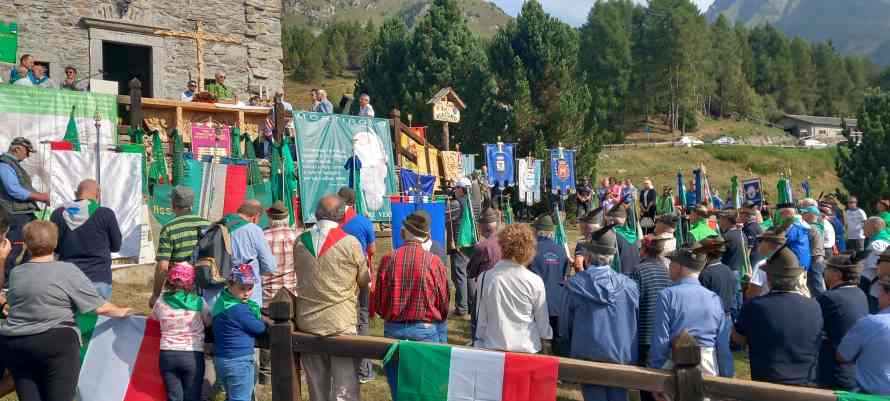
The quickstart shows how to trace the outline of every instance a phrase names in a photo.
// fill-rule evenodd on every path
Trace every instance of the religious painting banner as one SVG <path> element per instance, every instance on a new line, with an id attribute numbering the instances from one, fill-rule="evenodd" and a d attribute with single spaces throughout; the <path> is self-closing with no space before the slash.
<path id="1" fill-rule="evenodd" d="M 426 211 L 431 217 L 430 231 L 432 240 L 437 242 L 444 248 L 446 239 L 445 210 L 445 201 L 425 196 L 392 196 L 389 200 L 391 205 L 392 215 L 392 232 L 398 234 L 403 226 L 405 220 L 410 214 L 420 210 Z M 403 241 L 400 235 L 393 235 L 392 238 L 393 249 L 396 249 L 402 245 Z"/>
<path id="2" fill-rule="evenodd" d="M 360 160 L 360 171 L 361 189 L 369 216 L 372 221 L 390 221 L 391 210 L 385 196 L 396 192 L 395 171 L 392 158 L 393 146 L 391 139 L 389 120 L 384 119 L 306 112 L 296 112 L 293 117 L 297 135 L 297 164 L 302 220 L 305 224 L 315 222 L 315 206 L 324 195 L 335 193 L 348 183 L 350 171 L 343 168 L 349 158 L 355 156 Z"/>
<path id="3" fill-rule="evenodd" d="M 415 171 L 420 174 L 429 175 L 435 177 L 435 185 L 438 186 L 440 173 L 438 160 L 439 150 L 430 143 L 427 148 L 423 143 L 408 135 L 400 135 L 400 149 L 411 157 L 402 156 L 401 162 L 401 166 Z M 425 127 L 410 127 L 411 132 L 422 141 L 425 141 Z"/>
<path id="4" fill-rule="evenodd" d="M 442 160 L 444 179 L 453 183 L 465 176 L 464 173 L 462 163 L 461 153 L 456 151 L 441 151 L 440 153 Z"/>
<path id="5" fill-rule="evenodd" d="M 498 187 L 503 190 L 505 187 L 514 185 L 514 144 L 506 143 L 498 143 L 496 144 L 485 144 L 486 161 L 488 173 L 488 178 L 490 185 Z"/>
<path id="6" fill-rule="evenodd" d="M 12 140 L 17 137 L 28 138 L 38 151 L 23 162 L 23 166 L 32 176 L 32 182 L 36 190 L 46 193 L 49 189 L 51 172 L 49 168 L 51 155 L 49 142 L 62 140 L 65 134 L 74 107 L 73 117 L 79 134 L 82 150 L 95 152 L 96 136 L 96 115 L 99 115 L 101 143 L 107 145 L 117 145 L 117 98 L 113 95 L 10 85 L 0 85 L 0 113 L 3 117 L 0 121 L 0 149 L 5 152 Z"/>
<path id="7" fill-rule="evenodd" d="M 762 182 L 760 178 L 756 178 L 743 181 L 743 188 L 744 198 L 746 202 L 752 202 L 758 205 L 762 206 L 763 202 L 762 186 Z"/>
<path id="8" fill-rule="evenodd" d="M 563 196 L 569 193 L 575 191 L 575 183 L 574 160 L 575 150 L 559 148 L 550 150 L 551 178 L 551 188 L 554 193 L 560 192 Z"/>
<path id="9" fill-rule="evenodd" d="M 112 254 L 112 258 L 136 257 L 140 255 L 142 228 L 144 222 L 141 183 L 142 179 L 141 168 L 142 153 L 123 153 L 103 151 L 100 158 L 101 168 L 100 186 L 101 190 L 101 206 L 107 207 L 115 213 L 122 236 L 122 243 L 120 251 Z M 49 168 L 51 172 L 50 189 L 51 204 L 53 209 L 73 200 L 76 188 L 83 179 L 96 178 L 96 156 L 94 152 L 84 151 L 62 151 L 48 151 L 50 159 Z"/>
<path id="10" fill-rule="evenodd" d="M 231 148 L 231 129 L 228 125 L 209 122 L 202 123 L 191 123 L 191 137 L 192 151 L 200 159 L 206 156 L 229 156 Z"/>
<path id="11" fill-rule="evenodd" d="M 434 191 L 435 181 L 435 177 L 427 175 L 418 174 L 412 170 L 406 168 L 402 168 L 399 175 L 402 193 L 411 194 L 432 195 Z"/>
<path id="12" fill-rule="evenodd" d="M 531 206 L 541 201 L 541 188 L 542 166 L 542 161 L 531 158 L 521 158 L 517 160 L 518 168 L 518 191 L 519 201 Z"/>

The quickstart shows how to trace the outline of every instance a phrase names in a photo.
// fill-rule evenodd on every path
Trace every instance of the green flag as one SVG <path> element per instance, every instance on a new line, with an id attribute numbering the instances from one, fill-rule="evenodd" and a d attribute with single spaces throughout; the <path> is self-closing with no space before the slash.
<path id="1" fill-rule="evenodd" d="M 458 247 L 460 248 L 473 247 L 478 241 L 476 230 L 475 220 L 473 219 L 471 206 L 466 197 L 458 201 L 462 204 L 461 220 L 456 242 Z"/>
<path id="2" fill-rule="evenodd" d="M 182 136 L 179 134 L 177 129 L 174 129 L 171 134 L 173 138 L 172 163 L 172 185 L 180 185 L 186 173 L 187 166 L 184 159 L 185 148 L 182 140 Z"/>
<path id="3" fill-rule="evenodd" d="M 156 129 L 152 134 L 152 161 L 149 168 L 148 177 L 153 183 L 164 184 L 168 179 L 168 175 L 165 155 L 159 132 Z"/>
<path id="4" fill-rule="evenodd" d="M 561 211 L 560 211 L 558 205 L 555 213 L 556 219 L 556 228 L 555 233 L 554 240 L 557 244 L 565 246 L 567 245 L 567 236 L 565 230 L 564 222 Z"/>
<path id="5" fill-rule="evenodd" d="M 74 115 L 76 106 L 72 106 L 71 112 L 69 118 L 65 134 L 63 140 L 72 144 L 73 151 L 79 151 L 81 150 L 79 138 L 79 134 L 77 130 L 77 126 L 76 121 Z"/>
<path id="6" fill-rule="evenodd" d="M 244 135 L 243 140 L 245 143 L 245 158 L 249 161 L 248 168 L 248 183 L 251 185 L 258 185 L 262 183 L 262 177 L 258 161 L 257 161 L 253 143 L 248 135 Z"/>
<path id="7" fill-rule="evenodd" d="M 362 189 L 360 168 L 356 168 L 357 165 L 361 166 L 361 162 L 355 154 L 353 154 L 353 162 L 351 168 L 351 172 L 353 180 L 353 190 L 355 194 L 355 211 L 357 215 L 367 216 L 367 207 L 365 197 Z"/>
<path id="8" fill-rule="evenodd" d="M 273 144 L 272 155 L 272 188 L 273 202 L 277 201 L 281 201 L 287 206 L 290 217 L 290 223 L 294 224 L 295 220 L 295 216 L 293 208 L 293 202 L 292 198 L 296 189 L 296 180 L 294 174 L 294 163 L 286 140 L 284 144 Z"/>
<path id="9" fill-rule="evenodd" d="M 890 401 L 890 397 L 886 396 L 876 395 L 864 394 L 842 391 L 835 391 L 835 395 L 837 396 L 837 401 Z"/>
<path id="10" fill-rule="evenodd" d="M 237 127 L 233 127 L 230 135 L 231 137 L 231 153 L 230 157 L 233 159 L 238 159 L 242 158 L 241 147 L 241 138 L 242 136 L 239 128 Z"/>
<path id="11" fill-rule="evenodd" d="M 782 175 L 777 184 L 778 200 L 778 204 L 786 204 L 792 202 L 788 185 L 789 185 L 787 179 Z"/>

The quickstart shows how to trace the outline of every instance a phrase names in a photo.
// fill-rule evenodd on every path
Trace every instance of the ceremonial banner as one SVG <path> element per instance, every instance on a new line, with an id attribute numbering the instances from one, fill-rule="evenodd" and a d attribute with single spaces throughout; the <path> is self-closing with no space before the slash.
<path id="1" fill-rule="evenodd" d="M 441 151 L 440 154 L 442 159 L 443 169 L 443 174 L 446 180 L 453 183 L 465 176 L 463 170 L 461 154 L 455 151 Z"/>
<path id="2" fill-rule="evenodd" d="M 392 216 L 392 231 L 395 235 L 392 236 L 392 245 L 395 250 L 403 244 L 403 240 L 399 234 L 405 220 L 411 213 L 420 210 L 426 211 L 430 215 L 431 219 L 430 231 L 432 240 L 437 242 L 444 248 L 446 246 L 445 217 L 446 201 L 434 199 L 426 196 L 392 196 L 389 200 L 391 204 Z"/>
<path id="3" fill-rule="evenodd" d="M 488 178 L 490 185 L 498 187 L 503 190 L 505 187 L 514 185 L 514 144 L 506 143 L 498 143 L 496 144 L 485 144 L 486 162 L 488 169 Z"/>
<path id="4" fill-rule="evenodd" d="M 463 173 L 465 177 L 470 177 L 475 170 L 475 154 L 461 154 Z"/>
<path id="5" fill-rule="evenodd" d="M 389 202 L 385 201 L 385 196 L 396 191 L 389 120 L 381 119 L 306 112 L 298 112 L 293 114 L 297 135 L 299 186 L 302 220 L 305 224 L 315 222 L 315 207 L 321 197 L 327 194 L 335 193 L 348 183 L 349 171 L 343 168 L 347 160 L 355 154 L 361 161 L 361 180 L 363 193 L 370 219 L 374 221 L 388 221 L 391 217 Z"/>
<path id="6" fill-rule="evenodd" d="M 762 206 L 763 202 L 762 188 L 762 184 L 761 179 L 757 178 L 743 181 L 744 198 L 746 202 L 752 202 L 758 205 Z"/>
<path id="7" fill-rule="evenodd" d="M 550 150 L 551 168 L 551 188 L 553 192 L 560 191 L 563 196 L 575 191 L 574 158 L 574 150 L 560 148 Z"/>
<path id="8" fill-rule="evenodd" d="M 193 153 L 200 159 L 206 156 L 229 156 L 231 149 L 231 131 L 229 126 L 218 123 L 204 122 L 206 123 L 191 123 L 191 141 Z M 216 131 L 219 127 L 219 132 Z"/>
<path id="9" fill-rule="evenodd" d="M 518 191 L 519 201 L 531 206 L 541 201 L 541 179 L 542 161 L 531 158 L 520 158 L 518 161 Z"/>
<path id="10" fill-rule="evenodd" d="M 398 384 L 393 390 L 393 399 L 397 401 L 435 401 L 458 400 L 512 401 L 554 401 L 556 397 L 559 359 L 549 356 L 491 351 L 476 349 L 452 347 L 448 345 L 408 341 L 401 341 L 391 347 L 384 360 L 385 372 L 398 377 L 390 377 L 390 382 Z"/>
<path id="11" fill-rule="evenodd" d="M 167 400 L 164 383 L 159 370 L 160 326 L 158 321 L 137 316 L 117 319 L 91 314 L 77 315 L 77 323 L 81 333 L 81 370 L 77 387 L 77 401 L 130 401 Z"/>
<path id="12" fill-rule="evenodd" d="M 0 127 L 0 151 L 5 152 L 12 140 L 17 137 L 24 137 L 30 140 L 38 152 L 24 161 L 22 165 L 32 176 L 33 185 L 36 190 L 44 192 L 49 191 L 50 179 L 50 147 L 40 143 L 61 140 L 64 136 L 74 107 L 73 115 L 77 129 L 80 134 L 80 145 L 84 151 L 95 152 L 96 135 L 95 118 L 97 111 L 100 116 L 101 143 L 107 145 L 117 145 L 117 101 L 116 96 L 104 94 L 11 85 L 0 85 Z"/>
<path id="13" fill-rule="evenodd" d="M 140 255 L 142 226 L 144 222 L 142 213 L 141 168 L 142 155 L 138 153 L 123 153 L 103 151 L 101 155 L 101 206 L 107 207 L 115 213 L 122 236 L 122 243 L 120 251 L 112 254 L 112 258 L 135 257 Z M 81 181 L 88 178 L 96 179 L 96 153 L 88 151 L 50 151 L 48 169 L 51 173 L 50 197 L 53 209 L 73 200 L 76 189 Z"/>

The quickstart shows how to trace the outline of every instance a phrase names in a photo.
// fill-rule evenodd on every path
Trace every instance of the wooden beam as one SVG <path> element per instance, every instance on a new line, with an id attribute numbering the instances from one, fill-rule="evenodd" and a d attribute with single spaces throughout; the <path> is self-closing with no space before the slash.
<path id="1" fill-rule="evenodd" d="M 294 401 L 301 400 L 301 381 L 299 356 L 294 350 L 291 335 L 294 329 L 293 323 L 294 311 L 294 297 L 288 290 L 281 288 L 273 298 L 269 307 L 270 316 L 274 322 L 269 329 L 269 335 L 272 375 L 272 401 Z"/>
<path id="2" fill-rule="evenodd" d="M 707 396 L 716 399 L 730 399 L 748 401 L 836 401 L 838 396 L 832 391 L 813 388 L 790 386 L 762 382 L 741 380 L 710 376 L 704 376 L 704 391 Z"/>
<path id="3" fill-rule="evenodd" d="M 559 358 L 559 378 L 574 383 L 613 386 L 655 392 L 664 392 L 670 385 L 673 375 L 667 371 L 648 369 L 633 366 L 612 364 L 563 358 Z M 336 356 L 373 359 L 382 359 L 390 347 L 399 341 L 393 339 L 378 337 L 352 336 L 321 337 L 304 333 L 296 332 L 292 335 L 294 352 L 307 352 L 331 354 Z"/>

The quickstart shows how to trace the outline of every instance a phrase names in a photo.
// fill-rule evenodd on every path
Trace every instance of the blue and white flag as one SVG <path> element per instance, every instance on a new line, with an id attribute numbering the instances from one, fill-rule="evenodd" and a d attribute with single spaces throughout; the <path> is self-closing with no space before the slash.
<path id="1" fill-rule="evenodd" d="M 488 168 L 488 177 L 490 185 L 503 189 L 507 186 L 511 186 L 515 184 L 514 173 L 514 144 L 504 143 L 498 143 L 496 144 L 485 144 L 486 161 Z"/>
<path id="2" fill-rule="evenodd" d="M 554 193 L 560 192 L 563 196 L 569 193 L 575 191 L 574 150 L 559 148 L 550 150 L 551 168 L 551 188 Z"/>
<path id="3" fill-rule="evenodd" d="M 518 161 L 518 195 L 520 201 L 530 206 L 535 204 L 541 201 L 541 188 L 542 166 L 542 161 L 531 158 L 520 158 Z"/>
<path id="4" fill-rule="evenodd" d="M 464 177 L 470 177 L 475 170 L 475 154 L 462 154 L 461 157 L 462 166 L 462 170 Z"/>

